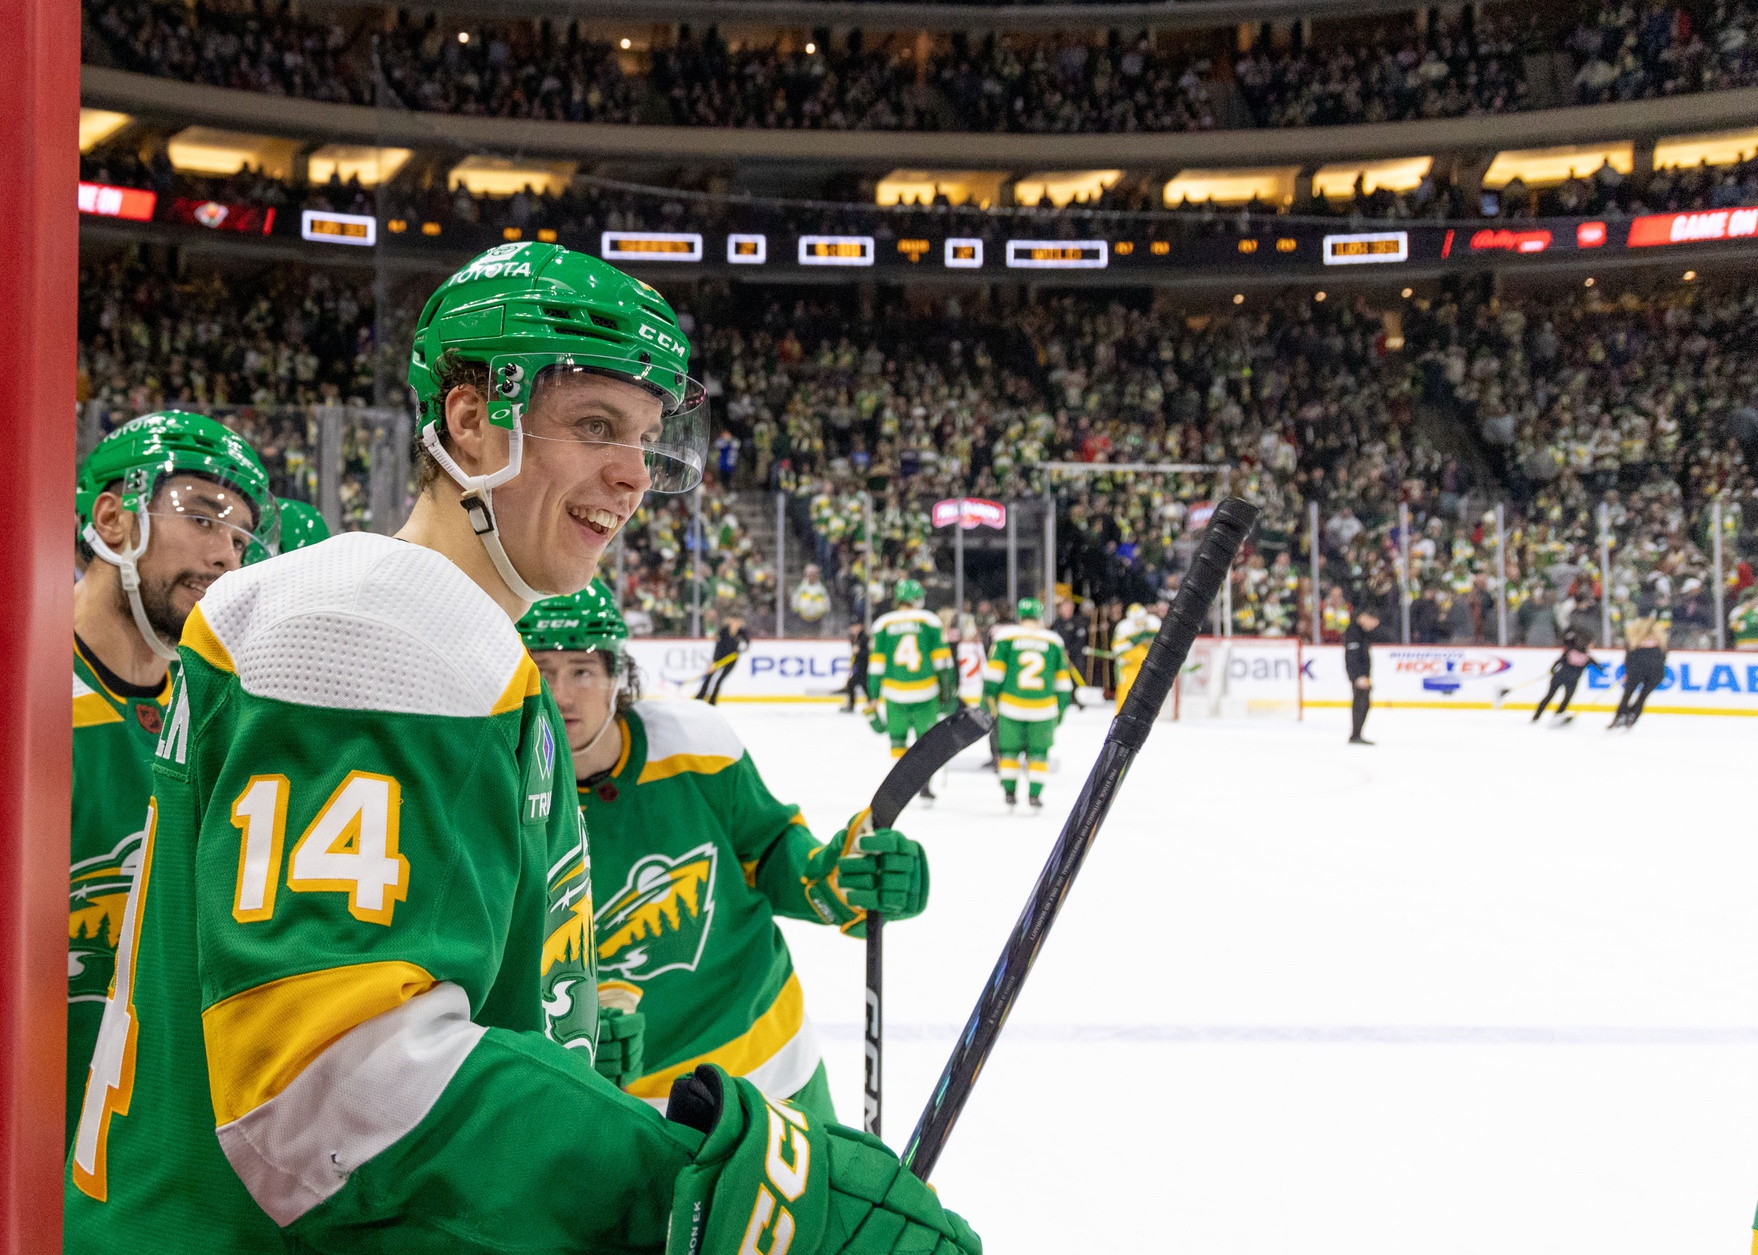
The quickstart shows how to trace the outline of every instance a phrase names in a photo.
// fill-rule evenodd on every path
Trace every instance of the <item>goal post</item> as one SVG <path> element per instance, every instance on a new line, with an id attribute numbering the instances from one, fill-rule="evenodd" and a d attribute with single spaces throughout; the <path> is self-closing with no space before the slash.
<path id="1" fill-rule="evenodd" d="M 1162 717 L 1172 721 L 1217 718 L 1237 719 L 1262 718 L 1301 721 L 1304 716 L 1304 688 L 1305 648 L 1297 637 L 1207 637 L 1196 640 Z"/>

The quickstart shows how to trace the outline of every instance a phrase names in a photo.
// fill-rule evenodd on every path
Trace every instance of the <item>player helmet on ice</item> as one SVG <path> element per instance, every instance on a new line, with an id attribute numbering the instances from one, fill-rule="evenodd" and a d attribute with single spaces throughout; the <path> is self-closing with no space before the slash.
<path id="1" fill-rule="evenodd" d="M 615 722 L 618 695 L 627 685 L 629 665 L 625 647 L 629 632 L 610 592 L 601 580 L 595 578 L 587 588 L 575 594 L 547 599 L 532 606 L 516 626 L 527 649 L 534 653 L 565 651 L 593 651 L 605 655 L 606 670 L 614 685 L 606 721 L 580 753 L 590 753 Z"/>
<path id="2" fill-rule="evenodd" d="M 1017 617 L 1021 622 L 1040 621 L 1043 617 L 1044 609 L 1041 601 L 1034 598 L 1021 598 L 1017 605 Z"/>
<path id="3" fill-rule="evenodd" d="M 176 642 L 165 641 L 151 625 L 140 593 L 139 561 L 147 551 L 154 525 L 222 529 L 234 538 L 241 561 L 254 545 L 271 554 L 277 550 L 279 513 L 263 464 L 247 442 L 211 418 L 178 409 L 142 415 L 114 431 L 96 446 L 82 464 L 76 484 L 76 506 L 81 538 L 97 559 L 116 566 L 137 628 L 153 653 L 168 660 L 177 658 Z M 123 508 L 138 519 L 135 543 L 112 549 L 98 534 L 92 519 L 96 502 L 107 490 L 118 493 Z M 205 481 L 200 491 L 166 483 L 184 475 Z"/>
<path id="4" fill-rule="evenodd" d="M 655 289 L 601 260 L 551 243 L 514 243 L 490 248 L 444 282 L 425 304 L 416 329 L 408 379 L 417 399 L 419 435 L 426 450 L 463 490 L 462 503 L 503 581 L 524 600 L 535 603 L 554 595 L 531 586 L 513 567 L 496 528 L 491 493 L 520 474 L 525 439 L 628 446 L 641 450 L 654 492 L 682 493 L 699 484 L 708 446 L 706 395 L 702 385 L 688 376 L 690 344 L 669 304 Z M 510 434 L 507 465 L 488 474 L 469 476 L 442 444 L 446 398 L 442 378 L 451 362 L 472 362 L 488 369 L 487 419 Z M 597 418 L 584 423 L 541 403 L 544 393 L 568 375 L 597 374 L 639 386 L 660 399 L 662 422 L 657 433 Z"/>
<path id="5" fill-rule="evenodd" d="M 914 579 L 906 578 L 898 580 L 894 588 L 893 600 L 896 604 L 902 606 L 916 606 L 925 601 L 925 592 L 922 585 Z"/>

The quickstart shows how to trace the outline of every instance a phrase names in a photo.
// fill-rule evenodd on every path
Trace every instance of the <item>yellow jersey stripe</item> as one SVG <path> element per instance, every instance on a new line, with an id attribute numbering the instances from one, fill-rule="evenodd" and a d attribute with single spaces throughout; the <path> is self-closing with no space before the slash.
<path id="1" fill-rule="evenodd" d="M 216 1128 L 247 1114 L 286 1089 L 317 1056 L 349 1030 L 424 993 L 437 982 L 426 970 L 404 961 L 380 961 L 289 976 L 236 994 L 206 1009 L 201 1015 Z"/>
<path id="2" fill-rule="evenodd" d="M 663 1098 L 669 1095 L 673 1081 L 704 1063 L 715 1063 L 735 1077 L 746 1075 L 774 1057 L 800 1032 L 804 1022 L 803 992 L 796 974 L 790 976 L 774 1002 L 745 1033 L 717 1049 L 642 1077 L 627 1086 L 626 1091 L 634 1096 L 647 1099 Z"/>
<path id="3" fill-rule="evenodd" d="M 1012 706 L 1024 708 L 1041 709 L 1058 705 L 1058 699 L 1055 695 L 1033 698 L 1028 698 L 1010 694 L 1002 694 L 999 699 L 999 703 L 1003 706 Z"/>
<path id="4" fill-rule="evenodd" d="M 522 658 L 513 676 L 492 708 L 492 715 L 498 715 L 519 709 L 528 698 L 535 696 L 541 691 L 541 675 L 527 652 Z"/>
<path id="5" fill-rule="evenodd" d="M 740 760 L 731 757 L 716 755 L 676 754 L 645 764 L 636 782 L 640 785 L 688 773 L 692 774 L 713 775 L 734 765 Z"/>
<path id="6" fill-rule="evenodd" d="M 903 692 L 925 692 L 938 689 L 939 683 L 938 678 L 931 677 L 921 680 L 903 680 L 887 678 L 882 681 L 883 687 Z"/>
<path id="7" fill-rule="evenodd" d="M 101 694 L 94 691 L 72 698 L 73 729 L 78 729 L 113 722 L 122 722 L 124 717 L 108 703 Z"/>
<path id="8" fill-rule="evenodd" d="M 221 671 L 236 674 L 236 667 L 228 650 L 207 622 L 198 603 L 191 611 L 185 623 L 181 644 Z"/>

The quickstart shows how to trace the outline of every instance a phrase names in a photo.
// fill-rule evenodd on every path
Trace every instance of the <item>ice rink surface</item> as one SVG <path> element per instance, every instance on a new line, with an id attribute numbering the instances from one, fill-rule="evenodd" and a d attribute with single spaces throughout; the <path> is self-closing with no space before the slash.
<path id="1" fill-rule="evenodd" d="M 1524 712 L 1373 712 L 1370 748 L 1346 746 L 1347 712 L 1322 710 L 1302 722 L 1160 723 L 1130 775 L 933 1178 L 944 1199 L 973 1222 L 991 1255 L 1174 1251 L 1191 1255 L 1690 1255 L 1747 1251 L 1758 1185 L 1758 844 L 1752 794 L 1758 720 L 1651 715 L 1631 734 L 1605 732 L 1600 713 L 1562 729 L 1530 725 Z M 1084 711 L 1063 723 L 1042 815 L 1006 814 L 978 746 L 943 776 L 938 803 L 913 805 L 898 826 L 928 846 L 933 876 L 929 913 L 887 931 L 887 1141 L 903 1145 L 1098 750 L 1110 712 Z M 817 833 L 827 837 L 866 801 L 889 765 L 884 739 L 830 706 L 723 705 L 778 797 L 800 803 Z M 825 1047 L 840 1115 L 859 1123 L 862 945 L 823 929 L 787 921 L 784 925 Z"/>

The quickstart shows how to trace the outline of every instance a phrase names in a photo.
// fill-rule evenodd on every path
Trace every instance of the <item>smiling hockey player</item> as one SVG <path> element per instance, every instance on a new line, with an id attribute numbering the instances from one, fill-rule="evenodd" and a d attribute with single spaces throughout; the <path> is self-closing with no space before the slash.
<path id="1" fill-rule="evenodd" d="M 683 492 L 699 481 L 707 438 L 684 337 L 663 297 L 604 263 L 550 244 L 492 248 L 440 286 L 419 317 L 409 378 L 421 406 L 421 495 L 399 539 L 353 532 L 223 577 L 184 627 L 181 674 L 156 752 L 154 794 L 64 1193 L 68 1251 L 582 1253 L 662 1250 L 675 1213 L 691 1251 L 732 1255 L 743 1241 L 773 1252 L 980 1251 L 977 1239 L 876 1142 L 765 1100 L 752 1084 L 706 1066 L 687 1079 L 670 1122 L 596 1073 L 597 1009 L 589 861 L 560 719 L 513 624 L 535 600 L 586 588 L 607 546 L 649 489 Z"/>
<path id="2" fill-rule="evenodd" d="M 90 565 L 74 591 L 73 736 L 66 1136 L 71 1140 L 113 972 L 128 889 L 138 862 L 142 822 L 152 790 L 152 762 L 170 693 L 170 664 L 187 615 L 215 579 L 240 565 L 243 554 L 273 540 L 277 517 L 265 470 L 248 444 L 213 420 L 193 413 L 169 411 L 138 417 L 103 439 L 83 463 L 76 490 L 81 545 Z"/>
<path id="3" fill-rule="evenodd" d="M 1014 807 L 1022 757 L 1027 761 L 1029 803 L 1034 809 L 1042 806 L 1041 796 L 1056 727 L 1073 696 L 1074 684 L 1062 638 L 1042 625 L 1043 607 L 1037 599 L 1023 598 L 1017 606 L 1018 625 L 997 626 L 984 674 L 984 697 L 996 708 L 1000 775 L 1006 805 Z"/>
<path id="4" fill-rule="evenodd" d="M 785 940 L 773 921 L 779 915 L 833 925 L 863 937 L 865 908 L 878 906 L 892 922 L 918 915 L 928 900 L 928 873 L 921 847 L 894 830 L 863 831 L 864 811 L 826 845 L 812 836 L 797 808 L 775 800 L 736 734 L 719 713 L 695 701 L 642 701 L 623 645 L 628 632 L 606 589 L 597 584 L 574 597 L 541 601 L 519 625 L 564 719 L 591 845 L 601 1001 L 638 1005 L 646 1029 L 627 1091 L 661 1105 L 676 1078 L 709 1061 L 826 1120 L 834 1118 L 825 1071 Z"/>

